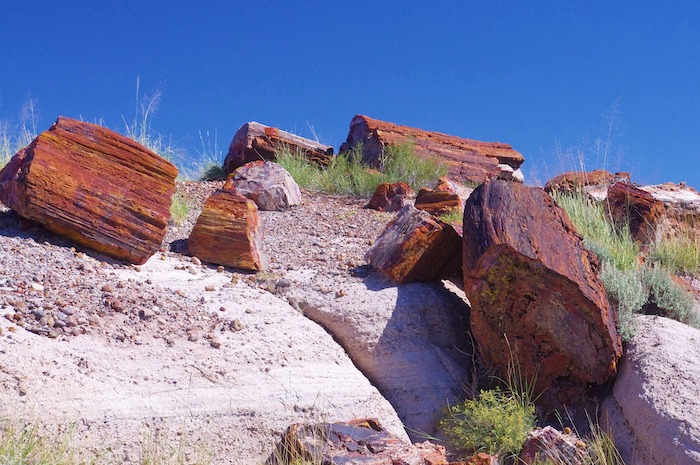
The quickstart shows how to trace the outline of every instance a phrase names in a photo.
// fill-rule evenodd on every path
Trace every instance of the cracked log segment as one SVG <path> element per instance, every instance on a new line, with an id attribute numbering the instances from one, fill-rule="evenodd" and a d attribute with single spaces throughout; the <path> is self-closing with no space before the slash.
<path id="1" fill-rule="evenodd" d="M 283 131 L 273 127 L 266 126 L 256 122 L 248 122 L 238 129 L 231 143 L 223 164 L 225 172 L 229 174 L 249 162 L 259 160 L 276 161 L 276 150 L 282 147 L 288 147 L 293 154 L 300 153 L 310 161 L 326 167 L 333 155 L 333 147 Z"/>
<path id="2" fill-rule="evenodd" d="M 482 356 L 505 376 L 512 359 L 517 360 L 526 379 L 536 379 L 535 395 L 546 391 L 541 400 L 545 408 L 569 403 L 582 394 L 589 383 L 602 384 L 615 375 L 617 363 L 623 349 L 615 324 L 616 316 L 609 304 L 602 284 L 597 276 L 598 259 L 583 244 L 565 212 L 541 189 L 503 181 L 490 181 L 478 187 L 467 201 L 465 208 L 463 246 L 465 291 L 472 305 L 471 316 L 472 332 L 478 343 Z"/>
<path id="3" fill-rule="evenodd" d="M 452 226 L 437 219 L 425 211 L 418 210 L 410 204 L 401 209 L 397 216 L 386 227 L 370 250 L 366 253 L 365 258 L 369 264 L 383 272 L 398 284 L 420 281 L 435 281 L 461 273 L 461 239 L 458 233 Z"/>
<path id="4" fill-rule="evenodd" d="M 255 202 L 234 191 L 218 190 L 207 199 L 200 215 L 188 239 L 188 252 L 206 262 L 247 270 L 258 271 L 265 269 L 270 259 L 262 251 L 262 241 L 263 233 L 262 222 Z"/>
<path id="5" fill-rule="evenodd" d="M 50 230 L 97 252 L 127 262 L 142 264 L 160 247 L 170 215 L 169 209 L 178 171 L 174 165 L 133 141 L 103 127 L 63 117 L 59 117 L 52 127 L 38 136 L 29 146 L 17 153 L 0 173 L 0 201 L 23 217 L 40 223 Z"/>
<path id="6" fill-rule="evenodd" d="M 387 145 L 400 145 L 404 143 L 413 143 L 416 154 L 423 157 L 436 157 L 449 166 L 449 178 L 464 183 L 479 183 L 497 176 L 500 172 L 499 164 L 505 164 L 517 170 L 524 160 L 523 156 L 507 144 L 496 142 L 483 142 L 399 125 L 370 118 L 363 115 L 356 115 L 352 121 L 346 142 L 341 145 L 340 152 L 347 152 L 359 143 L 363 143 L 363 161 L 371 166 L 377 167 Z"/>

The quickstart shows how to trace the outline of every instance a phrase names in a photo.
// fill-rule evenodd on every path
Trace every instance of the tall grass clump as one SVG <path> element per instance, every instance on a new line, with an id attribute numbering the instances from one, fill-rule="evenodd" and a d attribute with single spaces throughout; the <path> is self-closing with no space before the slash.
<path id="1" fill-rule="evenodd" d="M 648 258 L 673 273 L 695 276 L 700 276 L 700 234 L 687 231 L 676 237 L 664 239 L 655 242 L 651 247 L 648 253 Z"/>
<path id="2" fill-rule="evenodd" d="M 136 142 L 167 160 L 173 163 L 180 154 L 179 151 L 172 142 L 153 130 L 152 125 L 152 121 L 160 105 L 162 94 L 161 89 L 157 89 L 150 95 L 146 95 L 140 96 L 140 77 L 137 77 L 136 86 L 136 99 L 134 117 L 130 124 L 123 118 L 125 126 L 125 135 Z"/>
<path id="3" fill-rule="evenodd" d="M 677 283 L 672 278 L 666 270 L 658 266 L 652 266 L 643 270 L 642 277 L 645 285 L 649 290 L 649 298 L 647 304 L 647 311 L 650 313 L 659 313 L 663 316 L 671 318 L 694 327 L 700 327 L 700 317 L 693 311 L 694 299 Z"/>
<path id="4" fill-rule="evenodd" d="M 18 421 L 2 420 L 0 424 L 0 464 L 5 465 L 86 465 L 96 463 L 94 458 L 88 458 L 80 454 L 76 447 L 72 443 L 72 437 L 70 432 L 51 435 L 41 431 L 36 425 L 22 423 Z"/>
<path id="5" fill-rule="evenodd" d="M 19 115 L 19 124 L 15 127 L 8 121 L 0 121 L 0 169 L 6 165 L 9 161 L 17 152 L 31 143 L 37 136 L 37 129 L 39 114 L 37 107 L 36 100 L 30 99 L 23 105 Z"/>
<path id="6" fill-rule="evenodd" d="M 402 144 L 402 145 L 386 147 L 378 169 L 371 169 L 362 162 L 362 145 L 358 145 L 348 152 L 339 154 L 331 159 L 327 167 L 322 168 L 309 162 L 301 153 L 292 153 L 287 146 L 277 149 L 276 161 L 287 170 L 301 187 L 322 192 L 368 197 L 373 194 L 379 184 L 383 183 L 406 182 L 415 190 L 434 184 L 438 178 L 447 174 L 447 167 L 437 159 L 426 158 L 416 155 L 413 144 Z"/>
<path id="7" fill-rule="evenodd" d="M 598 203 L 583 193 L 565 193 L 554 191 L 552 195 L 558 205 L 567 212 L 576 230 L 584 239 L 584 244 L 598 256 L 600 260 L 612 263 L 618 270 L 627 270 L 634 269 L 638 266 L 640 247 L 633 239 L 629 229 L 629 225 L 618 227 L 614 226 L 608 219 L 604 206 Z"/>
<path id="8" fill-rule="evenodd" d="M 644 285 L 642 279 L 642 273 L 639 269 L 635 268 L 624 270 L 620 270 L 616 268 L 610 263 L 604 262 L 599 276 L 606 290 L 608 297 L 616 304 L 618 312 L 618 330 L 623 341 L 628 341 L 634 336 L 636 328 L 633 315 L 641 312 L 649 297 L 649 292 Z"/>
<path id="9" fill-rule="evenodd" d="M 194 179 L 202 181 L 217 181 L 226 180 L 227 175 L 223 167 L 223 152 L 218 145 L 218 134 L 215 130 L 214 137 L 214 141 L 212 144 L 210 132 L 206 131 L 206 141 L 200 130 L 199 136 L 202 149 L 197 151 L 197 159 L 194 163 L 195 169 Z"/>

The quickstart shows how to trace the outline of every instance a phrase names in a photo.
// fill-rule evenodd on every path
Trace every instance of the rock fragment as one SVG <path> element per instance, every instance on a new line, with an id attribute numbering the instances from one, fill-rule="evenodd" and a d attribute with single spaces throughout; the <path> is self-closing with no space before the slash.
<path id="1" fill-rule="evenodd" d="M 296 206 L 301 203 L 301 193 L 299 187 L 288 171 L 278 164 L 273 162 L 258 160 L 246 164 L 238 168 L 228 176 L 222 189 L 234 191 L 254 201 L 260 210 L 273 211 L 283 211 L 290 207 Z"/>

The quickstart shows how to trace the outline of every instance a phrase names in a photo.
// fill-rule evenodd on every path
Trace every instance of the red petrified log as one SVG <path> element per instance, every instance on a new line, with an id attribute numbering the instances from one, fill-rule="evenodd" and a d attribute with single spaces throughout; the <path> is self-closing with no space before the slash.
<path id="1" fill-rule="evenodd" d="M 640 189 L 627 182 L 617 182 L 608 188 L 607 201 L 611 215 L 618 224 L 629 224 L 631 234 L 636 241 L 645 245 L 653 242 L 656 238 L 657 227 L 664 217 L 664 203 L 654 198 L 650 193 Z"/>
<path id="2" fill-rule="evenodd" d="M 346 152 L 361 142 L 363 149 L 363 162 L 376 167 L 384 152 L 385 146 L 413 143 L 416 154 L 423 157 L 434 157 L 447 164 L 451 178 L 464 183 L 474 182 L 478 183 L 497 176 L 500 171 L 498 164 L 507 164 L 515 170 L 524 162 L 523 156 L 509 145 L 497 142 L 483 142 L 399 125 L 374 119 L 361 115 L 356 115 L 352 120 L 347 140 L 341 145 L 340 152 Z"/>
<path id="3" fill-rule="evenodd" d="M 178 171 L 174 165 L 133 141 L 103 127 L 63 117 L 59 117 L 52 127 L 38 136 L 29 146 L 18 153 L 0 173 L 0 200 L 23 217 L 40 223 L 50 230 L 98 252 L 122 260 L 141 265 L 158 249 L 163 239 L 170 214 L 169 209 Z"/>
<path id="4" fill-rule="evenodd" d="M 611 173 L 605 170 L 595 170 L 588 172 L 567 172 L 554 177 L 545 184 L 544 190 L 549 194 L 553 191 L 570 192 L 577 192 L 582 191 L 585 186 L 603 186 L 612 184 L 620 180 L 630 182 L 630 177 L 629 173 L 623 172 Z"/>
<path id="5" fill-rule="evenodd" d="M 231 191 L 218 190 L 208 198 L 188 240 L 188 249 L 191 254 L 206 262 L 242 269 L 257 271 L 265 269 L 269 258 L 262 251 L 262 225 L 258 213 L 258 209 L 255 203 L 244 196 Z"/>
<path id="6" fill-rule="evenodd" d="M 396 183 L 383 183 L 377 186 L 375 192 L 365 208 L 388 212 L 395 212 L 401 210 L 406 204 L 406 198 L 414 193 L 410 186 L 404 182 L 398 182 Z"/>
<path id="7" fill-rule="evenodd" d="M 465 201 L 468 196 L 467 188 L 461 188 L 454 183 L 448 178 L 443 177 L 439 179 L 434 189 L 422 188 L 416 197 L 415 206 L 417 209 L 424 210 L 436 216 L 439 216 L 454 210 L 462 210 Z"/>
<path id="8" fill-rule="evenodd" d="M 250 122 L 243 125 L 235 134 L 224 162 L 224 169 L 227 174 L 231 173 L 237 168 L 251 161 L 260 160 L 276 161 L 276 150 L 284 148 L 289 149 L 292 154 L 301 154 L 310 161 L 324 166 L 328 164 L 333 154 L 333 148 L 305 138 L 271 127 L 255 122 Z"/>
<path id="9" fill-rule="evenodd" d="M 374 245 L 366 254 L 365 259 L 373 266 L 381 270 L 398 283 L 406 283 L 416 281 L 433 281 L 453 276 L 461 272 L 461 238 L 452 226 L 436 219 L 426 212 L 416 209 L 410 204 L 402 209 L 394 220 L 389 223 Z"/>
<path id="10" fill-rule="evenodd" d="M 464 264 L 465 291 L 472 305 L 471 320 L 473 334 L 486 361 L 496 367 L 505 376 L 512 361 L 517 360 L 526 380 L 536 379 L 536 394 L 546 390 L 552 404 L 570 401 L 572 396 L 579 395 L 588 383 L 602 384 L 614 375 L 622 347 L 615 325 L 615 317 L 596 272 L 598 263 L 594 255 L 584 248 L 568 217 L 543 190 L 503 181 L 491 181 L 477 188 L 466 202 L 464 220 Z"/>

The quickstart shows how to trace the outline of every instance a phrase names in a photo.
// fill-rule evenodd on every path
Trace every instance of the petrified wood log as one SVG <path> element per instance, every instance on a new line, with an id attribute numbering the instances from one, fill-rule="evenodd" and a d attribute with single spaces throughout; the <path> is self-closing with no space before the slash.
<path id="1" fill-rule="evenodd" d="M 452 276 L 461 272 L 461 238 L 452 226 L 436 219 L 426 212 L 416 209 L 408 204 L 398 214 L 394 220 L 390 222 L 364 258 L 373 266 L 381 270 L 397 283 L 405 283 L 417 281 L 433 281 Z"/>
<path id="2" fill-rule="evenodd" d="M 251 161 L 260 160 L 276 161 L 276 150 L 287 147 L 293 154 L 299 153 L 311 161 L 320 165 L 326 166 L 333 155 L 333 148 L 329 146 L 271 127 L 255 122 L 250 122 L 243 125 L 235 134 L 224 162 L 224 169 L 227 174 L 231 173 L 237 168 Z"/>
<path id="3" fill-rule="evenodd" d="M 657 238 L 657 229 L 664 217 L 664 203 L 654 198 L 650 193 L 640 189 L 628 182 L 617 182 L 608 188 L 607 203 L 611 216 L 618 225 L 628 224 L 634 240 L 644 245 L 648 245 Z"/>
<path id="4" fill-rule="evenodd" d="M 188 239 L 188 247 L 189 253 L 206 262 L 242 269 L 257 271 L 267 268 L 268 257 L 262 251 L 262 239 L 263 231 L 256 204 L 242 195 L 231 191 L 218 190 L 207 199 L 203 209 Z"/>
<path id="5" fill-rule="evenodd" d="M 525 378 L 536 379 L 536 394 L 548 389 L 549 403 L 566 402 L 583 392 L 587 383 L 602 384 L 616 374 L 616 365 L 622 351 L 621 341 L 615 326 L 615 317 L 596 272 L 598 264 L 596 257 L 586 249 L 567 216 L 543 190 L 503 181 L 491 181 L 477 188 L 466 202 L 464 220 L 464 268 L 465 291 L 472 305 L 471 316 L 472 332 L 486 361 L 497 367 L 504 377 L 512 360 L 517 360 Z"/>
<path id="6" fill-rule="evenodd" d="M 428 465 L 448 465 L 443 446 L 433 444 L 427 441 L 415 444 L 405 442 L 383 429 L 376 419 L 357 419 L 346 422 L 311 424 L 307 425 L 299 423 L 291 425 L 287 430 L 282 448 L 284 455 L 290 455 L 290 461 L 302 460 L 327 465 L 359 464 L 368 465 L 415 464 Z"/>
<path id="7" fill-rule="evenodd" d="M 630 182 L 630 177 L 629 173 L 623 172 L 612 173 L 605 170 L 596 170 L 587 172 L 581 171 L 566 172 L 551 179 L 545 184 L 544 190 L 549 194 L 553 191 L 568 192 L 582 192 L 586 186 L 607 186 L 619 181 L 625 181 Z"/>
<path id="8" fill-rule="evenodd" d="M 391 212 L 395 212 L 401 210 L 406 204 L 406 198 L 414 193 L 411 187 L 406 182 L 398 182 L 396 183 L 383 183 L 378 185 L 372 197 L 365 208 L 373 209 L 378 211 Z"/>
<path id="9" fill-rule="evenodd" d="M 103 127 L 63 117 L 59 117 L 52 127 L 38 136 L 29 146 L 18 153 L 0 173 L 0 200 L 23 217 L 40 223 L 50 230 L 98 252 L 122 260 L 141 265 L 158 249 L 163 239 L 170 214 L 169 209 L 178 171 L 176 167 L 159 156 L 131 140 Z"/>
<path id="10" fill-rule="evenodd" d="M 472 190 L 462 186 L 459 186 L 446 177 L 442 177 L 438 181 L 433 189 L 426 188 L 422 188 L 416 197 L 415 208 L 426 211 L 436 216 L 439 216 L 454 210 L 461 211 L 465 202 Z"/>
<path id="11" fill-rule="evenodd" d="M 449 175 L 452 179 L 465 183 L 480 183 L 488 179 L 496 177 L 500 171 L 498 164 L 505 164 L 517 170 L 524 160 L 523 156 L 507 144 L 496 142 L 483 142 L 399 125 L 374 119 L 361 115 L 356 115 L 351 122 L 350 129 L 346 142 L 341 145 L 340 152 L 346 152 L 359 143 L 363 144 L 363 162 L 376 167 L 384 153 L 384 148 L 388 145 L 398 145 L 411 142 L 417 155 L 425 157 L 435 157 L 449 166 Z"/>

